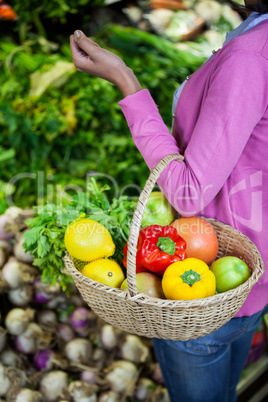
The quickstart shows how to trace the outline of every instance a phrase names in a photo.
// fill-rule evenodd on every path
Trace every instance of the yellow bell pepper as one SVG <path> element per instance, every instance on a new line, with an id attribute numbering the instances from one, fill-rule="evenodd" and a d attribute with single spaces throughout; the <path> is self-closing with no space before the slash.
<path id="1" fill-rule="evenodd" d="M 169 266 L 164 273 L 162 281 L 162 287 L 166 298 L 174 300 L 189 300 L 208 297 L 209 296 L 215 295 L 216 289 L 216 281 L 215 276 L 206 263 L 196 258 L 187 258 L 182 261 L 177 261 Z"/>

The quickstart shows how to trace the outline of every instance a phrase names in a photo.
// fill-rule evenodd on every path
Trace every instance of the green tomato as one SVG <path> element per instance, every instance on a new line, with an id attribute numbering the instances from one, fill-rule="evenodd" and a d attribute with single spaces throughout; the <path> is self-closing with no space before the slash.
<path id="1" fill-rule="evenodd" d="M 143 216 L 142 223 L 142 228 L 152 225 L 157 224 L 163 226 L 168 225 L 173 222 L 175 218 L 176 212 L 170 204 L 162 192 L 158 191 L 155 191 L 150 194 L 145 211 Z"/>
<path id="2" fill-rule="evenodd" d="M 211 265 L 210 269 L 214 274 L 216 278 L 216 289 L 218 293 L 221 293 L 233 289 L 247 281 L 251 274 L 249 268 L 245 262 L 237 257 L 231 256 L 227 256 L 221 258 L 217 260 Z"/>

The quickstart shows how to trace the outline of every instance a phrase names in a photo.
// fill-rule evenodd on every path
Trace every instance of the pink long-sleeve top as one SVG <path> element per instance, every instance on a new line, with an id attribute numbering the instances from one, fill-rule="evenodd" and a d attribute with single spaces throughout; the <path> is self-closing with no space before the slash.
<path id="1" fill-rule="evenodd" d="M 135 143 L 150 170 L 166 155 L 180 152 L 184 157 L 184 162 L 172 161 L 161 175 L 158 181 L 159 186 L 175 209 L 183 216 L 200 215 L 218 220 L 234 227 L 250 238 L 258 247 L 266 267 L 268 259 L 268 39 L 268 20 L 231 40 L 210 59 L 191 75 L 183 89 L 177 104 L 172 135 L 160 116 L 157 106 L 147 90 L 142 90 L 123 99 L 119 103 L 125 116 Z M 268 302 L 268 268 L 252 290 L 237 316 L 251 315 L 261 310 Z"/>

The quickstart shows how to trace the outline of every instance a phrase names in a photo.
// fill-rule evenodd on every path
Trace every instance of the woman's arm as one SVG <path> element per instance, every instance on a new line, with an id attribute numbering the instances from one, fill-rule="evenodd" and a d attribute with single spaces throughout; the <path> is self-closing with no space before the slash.
<path id="1" fill-rule="evenodd" d="M 172 161 L 161 175 L 158 183 L 168 199 L 177 211 L 186 216 L 197 214 L 212 201 L 225 183 L 237 162 L 254 128 L 263 115 L 267 107 L 267 79 L 267 60 L 259 54 L 252 52 L 237 51 L 228 57 L 217 69 L 212 78 L 207 96 L 203 104 L 189 143 L 184 153 L 185 161 L 181 163 Z M 133 73 L 118 56 L 100 47 L 81 33 L 78 37 L 72 36 L 70 38 L 73 61 L 78 70 L 105 79 L 114 84 L 120 89 L 124 98 L 119 103 L 126 118 L 135 143 L 148 166 L 151 170 L 164 156 L 173 153 L 181 153 L 177 144 L 164 123 L 152 98 L 147 90 L 141 90 L 141 86 Z"/>
<path id="2" fill-rule="evenodd" d="M 221 189 L 236 165 L 253 130 L 264 114 L 267 107 L 267 99 L 268 61 L 258 53 L 242 51 L 236 51 L 223 60 L 211 78 L 209 90 L 200 110 L 198 119 L 191 134 L 191 138 L 184 152 L 185 161 L 181 163 L 175 161 L 170 164 L 161 175 L 158 183 L 170 202 L 178 212 L 185 216 L 199 214 L 216 196 Z M 126 118 L 135 143 L 147 164 L 151 170 L 165 155 L 180 152 L 178 146 L 166 127 L 150 94 L 146 91 L 141 91 L 124 99 L 119 103 Z M 249 169 L 252 164 L 249 160 Z M 189 103 L 189 114 L 191 108 Z"/>

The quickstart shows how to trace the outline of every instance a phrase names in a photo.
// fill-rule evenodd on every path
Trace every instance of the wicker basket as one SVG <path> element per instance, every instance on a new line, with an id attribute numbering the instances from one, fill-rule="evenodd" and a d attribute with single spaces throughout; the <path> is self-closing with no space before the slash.
<path id="1" fill-rule="evenodd" d="M 127 270 L 128 290 L 112 288 L 90 279 L 81 274 L 74 265 L 70 256 L 66 253 L 65 260 L 66 268 L 73 279 L 82 296 L 94 312 L 107 322 L 130 333 L 151 338 L 158 338 L 178 340 L 188 340 L 203 336 L 216 330 L 233 318 L 243 304 L 250 290 L 264 272 L 264 265 L 259 252 L 254 244 L 245 236 L 238 231 L 227 225 L 212 219 L 207 219 L 215 229 L 219 243 L 219 249 L 218 258 L 228 255 L 236 256 L 244 260 L 251 269 L 251 276 L 245 283 L 232 290 L 207 298 L 184 301 L 165 300 L 151 297 L 136 291 L 136 247 L 143 214 L 150 194 L 161 173 L 170 162 L 175 160 L 182 161 L 182 155 L 172 154 L 162 159 L 152 171 L 140 196 L 132 221 L 128 243 Z"/>

